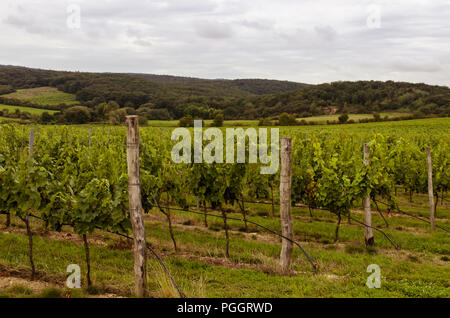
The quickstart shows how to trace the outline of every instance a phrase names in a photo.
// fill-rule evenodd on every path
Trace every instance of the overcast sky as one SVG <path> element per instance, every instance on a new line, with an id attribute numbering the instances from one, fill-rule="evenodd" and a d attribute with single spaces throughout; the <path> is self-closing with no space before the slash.
<path id="1" fill-rule="evenodd" d="M 0 63 L 49 69 L 110 72 L 133 72 L 176 75 L 207 78 L 266 78 L 311 83 L 318 83 L 342 80 L 388 80 L 420 82 L 450 86 L 450 0 L 407 0 L 375 1 L 353 0 L 150 0 L 2 0 L 0 4 Z"/>

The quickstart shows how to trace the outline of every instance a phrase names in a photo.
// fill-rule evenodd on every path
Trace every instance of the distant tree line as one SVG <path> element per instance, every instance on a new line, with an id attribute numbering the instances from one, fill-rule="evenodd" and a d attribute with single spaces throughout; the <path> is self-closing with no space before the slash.
<path id="1" fill-rule="evenodd" d="M 291 118 L 306 117 L 335 113 L 341 114 L 392 111 L 415 112 L 415 117 L 433 115 L 446 116 L 450 115 L 450 88 L 443 86 L 436 86 L 389 81 L 385 82 L 375 81 L 337 82 L 315 85 L 279 81 L 259 80 L 208 80 L 141 74 L 84 73 L 52 71 L 15 67 L 0 67 L 0 93 L 9 93 L 19 88 L 51 86 L 67 93 L 75 94 L 79 105 L 69 106 L 63 104 L 51 107 L 0 97 L 0 104 L 45 108 L 62 111 L 52 116 L 55 122 L 86 122 L 109 121 L 113 123 L 121 123 L 127 114 L 137 114 L 145 119 L 154 120 L 178 119 L 188 117 L 203 119 L 214 119 L 218 114 L 222 114 L 224 119 L 241 119 L 278 118 L 279 114 L 287 113 L 290 117 L 281 118 L 288 124 L 295 124 Z"/>

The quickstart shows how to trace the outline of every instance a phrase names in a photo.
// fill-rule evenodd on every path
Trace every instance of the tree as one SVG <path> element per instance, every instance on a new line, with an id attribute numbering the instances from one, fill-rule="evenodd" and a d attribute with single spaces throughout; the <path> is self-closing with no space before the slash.
<path id="1" fill-rule="evenodd" d="M 379 113 L 375 112 L 373 114 L 374 120 L 378 122 L 379 121 L 381 120 L 381 115 Z"/>
<path id="2" fill-rule="evenodd" d="M 46 124 L 44 123 L 49 123 L 53 121 L 53 116 L 51 115 L 47 112 L 43 112 L 41 115 L 40 122 Z"/>
<path id="3" fill-rule="evenodd" d="M 83 124 L 89 122 L 91 118 L 91 110 L 88 108 L 84 106 L 73 106 L 75 107 L 68 108 L 64 113 L 64 118 L 66 122 L 76 124 Z"/>
<path id="4" fill-rule="evenodd" d="M 287 126 L 294 125 L 296 124 L 296 120 L 295 117 L 286 113 L 282 113 L 279 117 L 279 125 L 282 126 Z"/>
<path id="5" fill-rule="evenodd" d="M 182 117 L 179 121 L 179 127 L 193 127 L 194 125 L 194 121 L 193 117 L 189 115 L 190 116 Z"/>
<path id="6" fill-rule="evenodd" d="M 348 121 L 349 117 L 348 114 L 344 114 L 340 115 L 338 119 L 340 120 L 338 121 L 342 124 L 344 124 Z"/>
<path id="7" fill-rule="evenodd" d="M 128 115 L 127 110 L 126 108 L 121 108 L 119 109 L 118 109 L 109 113 L 109 119 L 111 123 L 116 125 L 122 123 L 126 122 L 125 121 L 126 116 Z"/>
<path id="8" fill-rule="evenodd" d="M 223 125 L 224 117 L 223 119 L 223 115 L 224 114 L 220 113 L 216 115 L 212 124 L 213 127 L 222 127 Z"/>
<path id="9" fill-rule="evenodd" d="M 116 101 L 109 101 L 107 104 L 106 113 L 107 111 L 107 113 L 112 111 L 117 110 L 121 107 L 120 106 Z"/>
<path id="10" fill-rule="evenodd" d="M 95 115 L 97 119 L 102 120 L 106 117 L 107 113 L 109 108 L 107 103 L 99 103 L 101 104 L 97 104 L 94 108 Z"/>

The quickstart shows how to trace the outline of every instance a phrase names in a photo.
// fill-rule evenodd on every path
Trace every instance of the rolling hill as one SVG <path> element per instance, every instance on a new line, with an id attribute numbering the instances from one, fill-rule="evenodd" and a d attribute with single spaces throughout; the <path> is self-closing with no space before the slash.
<path id="1" fill-rule="evenodd" d="M 443 86 L 434 86 L 421 83 L 366 81 L 325 83 L 318 85 L 310 85 L 292 82 L 260 79 L 215 80 L 165 75 L 143 74 L 95 73 L 55 71 L 12 66 L 0 66 L 0 87 L 4 94 L 13 92 L 18 89 L 44 87 L 53 87 L 65 93 L 74 95 L 77 103 L 93 109 L 100 103 L 114 101 L 121 107 L 134 109 L 143 108 L 157 110 L 152 112 L 152 119 L 177 119 L 187 115 L 207 119 L 212 118 L 218 111 L 222 111 L 226 119 L 254 119 L 277 116 L 284 112 L 300 117 L 305 117 L 336 113 L 364 113 L 393 111 L 398 112 L 416 112 L 426 115 L 448 116 L 450 112 L 450 88 Z M 65 109 L 72 103 L 66 103 L 62 106 L 35 104 L 31 100 L 19 106 L 38 107 L 53 106 L 47 109 Z M 0 103 L 12 105 L 10 101 L 4 95 L 0 97 Z M 158 118 L 159 114 L 164 114 L 163 118 Z"/>

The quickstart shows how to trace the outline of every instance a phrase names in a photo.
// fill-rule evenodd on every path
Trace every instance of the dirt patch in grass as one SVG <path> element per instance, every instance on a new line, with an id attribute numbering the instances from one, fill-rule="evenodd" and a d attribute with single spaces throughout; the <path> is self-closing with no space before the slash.
<path id="1" fill-rule="evenodd" d="M 190 219 L 189 225 L 184 224 L 187 219 L 172 216 L 172 224 L 175 229 L 179 229 L 189 231 L 205 231 L 210 235 L 223 236 L 222 229 L 215 231 L 209 228 L 204 227 L 200 221 L 196 222 Z M 232 235 L 237 235 L 243 237 L 248 240 L 257 240 L 258 242 L 277 243 L 281 242 L 280 241 L 277 235 L 265 232 L 244 232 L 236 230 L 229 228 L 229 233 Z M 162 215 L 149 214 L 144 216 L 144 221 L 155 222 L 167 225 L 167 218 Z"/>
<path id="2" fill-rule="evenodd" d="M 59 232 L 47 230 L 40 228 L 33 228 L 32 230 L 33 234 L 47 239 L 72 242 L 79 244 L 83 244 L 83 239 L 77 234 L 70 230 L 68 231 L 66 230 Z M 107 245 L 103 236 L 95 234 L 90 234 L 92 235 L 88 235 L 88 243 L 94 245 L 99 246 L 106 247 Z M 1 229 L 0 232 L 6 234 L 10 233 L 15 234 L 27 235 L 25 228 L 21 227 L 13 226 L 9 226 L 11 227 Z"/>
<path id="3" fill-rule="evenodd" d="M 31 273 L 30 269 L 23 267 L 19 267 L 15 268 L 0 264 L 0 291 L 8 291 L 8 289 L 20 286 L 22 289 L 31 291 L 33 297 L 46 297 L 47 294 L 51 295 L 58 291 L 61 293 L 61 297 L 70 297 L 71 293 L 69 289 L 65 286 L 65 281 L 66 277 L 63 275 L 50 274 L 43 271 L 36 271 L 36 279 L 32 281 L 30 279 Z M 98 289 L 100 291 L 94 295 L 88 295 L 88 292 L 79 294 L 82 292 L 78 289 L 71 290 L 76 294 L 80 296 L 94 298 L 121 298 L 125 296 L 122 291 L 101 285 Z"/>
<path id="4" fill-rule="evenodd" d="M 5 290 L 14 286 L 25 286 L 32 291 L 36 293 L 43 289 L 53 285 L 47 282 L 39 281 L 31 281 L 21 278 L 14 277 L 10 276 L 11 277 L 6 277 L 0 276 L 0 290 Z"/>
<path id="5" fill-rule="evenodd" d="M 192 260 L 199 261 L 215 266 L 220 266 L 225 267 L 229 269 L 249 269 L 263 272 L 267 274 L 274 275 L 279 275 L 283 274 L 279 271 L 277 266 L 271 266 L 271 264 L 251 264 L 239 262 L 223 257 L 198 256 L 186 253 L 180 254 L 179 252 L 176 256 L 184 259 L 192 261 Z"/>
<path id="6" fill-rule="evenodd" d="M 7 278 L 11 278 L 11 277 L 23 279 L 29 281 L 31 274 L 31 269 L 24 267 L 15 267 L 17 268 L 7 266 L 0 263 L 0 277 Z M 65 276 L 63 275 L 50 274 L 43 271 L 36 270 L 36 277 L 35 281 L 40 281 L 38 282 L 45 283 L 55 285 L 62 287 L 65 280 Z"/>

